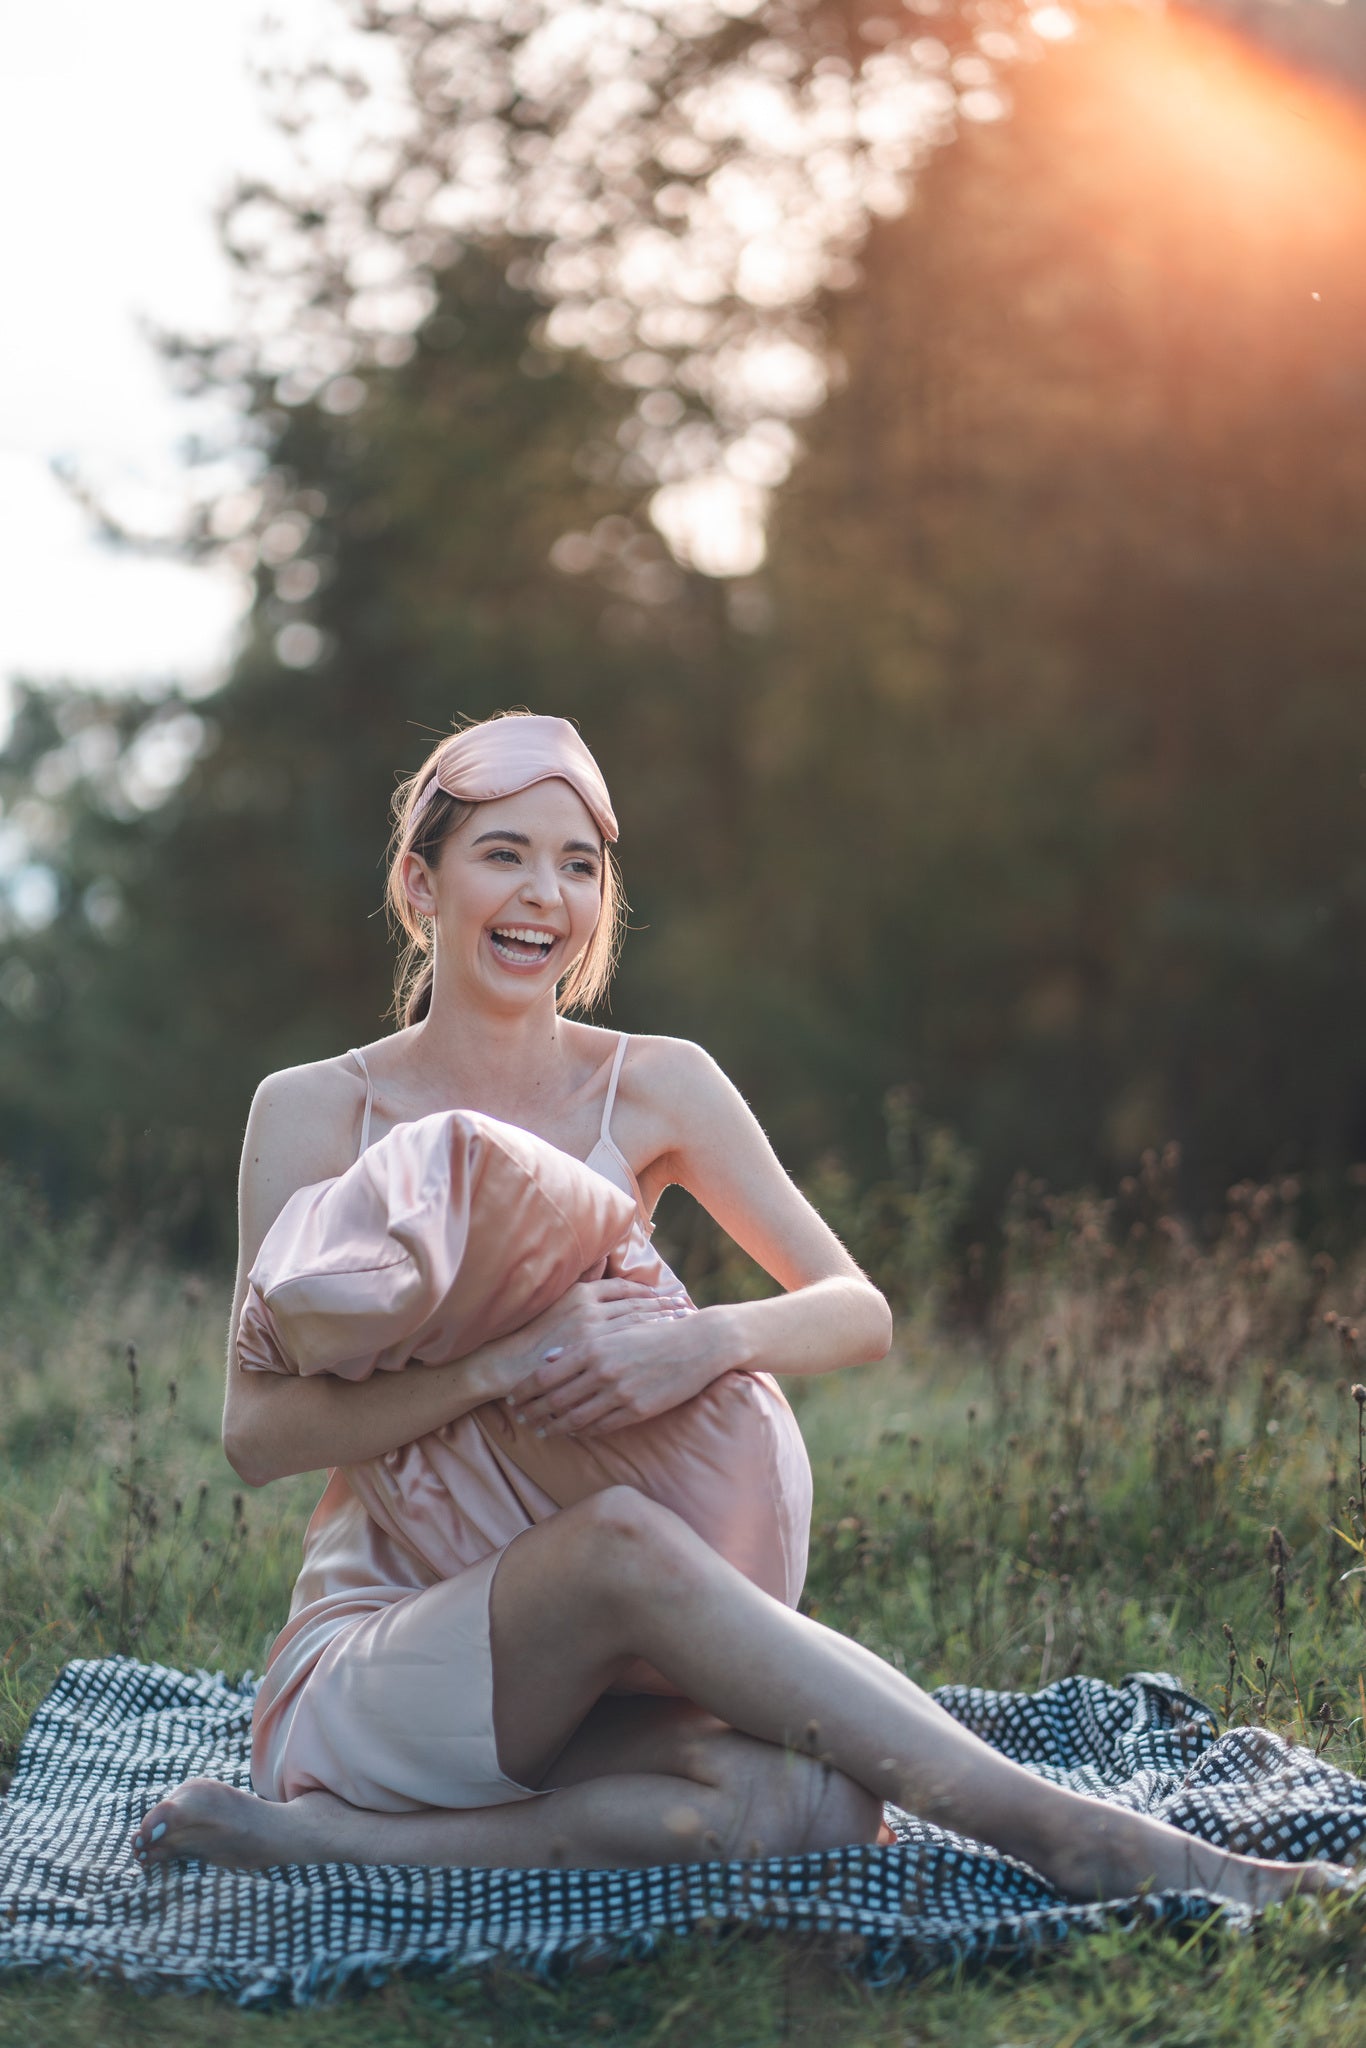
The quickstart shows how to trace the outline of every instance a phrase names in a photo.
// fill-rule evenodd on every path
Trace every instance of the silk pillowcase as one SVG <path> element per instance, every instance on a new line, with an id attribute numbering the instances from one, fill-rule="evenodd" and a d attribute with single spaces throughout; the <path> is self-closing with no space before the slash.
<path id="1" fill-rule="evenodd" d="M 338 1178 L 296 1190 L 269 1231 L 253 1267 L 238 1329 L 238 1357 L 245 1368 L 307 1375 L 324 1372 L 355 1380 L 416 1361 L 448 1363 L 527 1324 L 581 1279 L 602 1276 L 608 1253 L 627 1236 L 636 1211 L 628 1195 L 585 1165 L 528 1132 L 474 1111 L 456 1110 L 401 1124 L 372 1146 Z"/>
<path id="2" fill-rule="evenodd" d="M 252 1270 L 237 1333 L 238 1359 L 245 1369 L 363 1379 L 374 1371 L 453 1361 L 526 1325 L 579 1280 L 618 1274 L 673 1295 L 680 1284 L 649 1241 L 629 1196 L 596 1171 L 537 1136 L 477 1112 L 460 1109 L 397 1125 L 336 1179 L 295 1191 L 268 1233 Z M 675 1409 L 601 1437 L 536 1436 L 502 1401 L 483 1404 L 468 1415 L 499 1464 L 529 1479 L 559 1508 L 616 1484 L 629 1484 L 677 1513 L 711 1546 L 774 1597 L 795 1606 L 804 1582 L 811 1510 L 811 1472 L 796 1420 L 776 1381 L 763 1372 L 728 1371 Z M 427 1496 L 435 1479 L 454 1493 L 459 1484 L 459 1422 L 346 1473 L 370 1513 L 396 1535 L 405 1534 L 405 1495 Z"/>

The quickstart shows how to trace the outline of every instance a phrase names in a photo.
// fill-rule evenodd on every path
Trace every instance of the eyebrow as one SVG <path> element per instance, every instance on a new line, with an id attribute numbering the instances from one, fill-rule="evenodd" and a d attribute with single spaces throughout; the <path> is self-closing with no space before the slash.
<path id="1" fill-rule="evenodd" d="M 529 836 L 512 830 L 492 829 L 478 836 L 471 844 L 477 846 L 488 841 L 501 841 L 528 848 L 531 843 Z M 576 841 L 566 841 L 561 851 L 587 854 L 595 858 L 601 858 L 601 848 L 586 842 Z"/>

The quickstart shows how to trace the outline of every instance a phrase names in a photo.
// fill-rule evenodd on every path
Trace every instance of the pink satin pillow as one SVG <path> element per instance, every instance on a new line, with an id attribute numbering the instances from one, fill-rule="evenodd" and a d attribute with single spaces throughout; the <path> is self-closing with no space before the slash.
<path id="1" fill-rule="evenodd" d="M 296 1190 L 267 1234 L 251 1273 L 237 1334 L 238 1358 L 244 1368 L 307 1375 L 325 1372 L 355 1380 L 417 1361 L 446 1364 L 527 1324 L 581 1279 L 601 1276 L 608 1254 L 629 1235 L 636 1213 L 630 1197 L 592 1169 L 529 1132 L 474 1111 L 455 1110 L 402 1124 L 377 1141 L 340 1177 Z"/>
<path id="2" fill-rule="evenodd" d="M 253 1269 L 238 1329 L 238 1360 L 248 1369 L 361 1378 L 413 1362 L 445 1363 L 526 1325 L 577 1281 L 610 1272 L 673 1294 L 680 1284 L 649 1241 L 629 1196 L 593 1169 L 530 1133 L 473 1111 L 453 1111 L 396 1126 L 338 1178 L 296 1191 L 268 1233 Z M 768 1373 L 729 1370 L 689 1400 L 651 1419 L 603 1437 L 536 1437 L 501 1400 L 380 1458 L 347 1469 L 347 1481 L 373 1518 L 443 1575 L 452 1569 L 431 1504 L 445 1496 L 458 1508 L 462 1474 L 459 1447 L 472 1424 L 515 1488 L 518 1472 L 561 1509 L 615 1484 L 628 1484 L 673 1510 L 754 1583 L 794 1607 L 806 1572 L 812 1476 L 796 1418 Z M 640 1668 L 626 1689 L 671 1689 Z"/>
<path id="3" fill-rule="evenodd" d="M 730 1369 L 676 1408 L 602 1436 L 538 1435 L 517 1421 L 505 1403 L 487 1403 L 471 1412 L 495 1457 L 532 1481 L 562 1509 L 615 1485 L 628 1485 L 676 1513 L 747 1578 L 786 1605 L 796 1606 L 805 1579 L 812 1500 L 812 1474 L 798 1422 L 774 1378 L 763 1372 Z"/>

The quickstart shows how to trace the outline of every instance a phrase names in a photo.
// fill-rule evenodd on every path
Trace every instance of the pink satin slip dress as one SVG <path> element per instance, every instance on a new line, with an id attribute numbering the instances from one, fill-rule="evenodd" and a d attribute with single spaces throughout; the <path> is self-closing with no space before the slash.
<path id="1" fill-rule="evenodd" d="M 357 1468 L 334 1468 L 308 1526 L 288 1620 L 272 1646 L 253 1713 L 252 1776 L 256 1793 L 277 1801 L 324 1789 L 361 1808 L 384 1811 L 491 1806 L 537 1794 L 501 1771 L 495 1740 L 488 1598 L 503 1551 L 518 1534 L 559 1512 L 559 1505 L 516 1464 L 517 1434 L 501 1404 L 487 1404 L 411 1444 Z M 767 1562 L 768 1590 L 795 1606 L 804 1574 L 811 1475 L 794 1417 L 774 1380 L 759 1373 L 725 1375 L 748 1406 L 759 1409 L 762 1469 L 735 1472 L 735 1515 L 726 1550 L 743 1570 L 750 1554 Z M 614 1056 L 597 1141 L 585 1163 L 633 1197 L 644 1229 L 652 1230 L 632 1168 L 611 1137 L 610 1125 L 627 1038 L 620 1035 Z M 584 1493 L 599 1490 L 588 1439 L 553 1441 L 558 1478 L 575 1457 L 585 1466 Z M 367 1082 L 360 1151 L 369 1143 L 374 1084 L 360 1053 L 353 1053 Z M 642 1668 L 621 1690 L 672 1690 Z M 780 1563 L 774 1568 L 774 1502 L 783 1503 Z"/>

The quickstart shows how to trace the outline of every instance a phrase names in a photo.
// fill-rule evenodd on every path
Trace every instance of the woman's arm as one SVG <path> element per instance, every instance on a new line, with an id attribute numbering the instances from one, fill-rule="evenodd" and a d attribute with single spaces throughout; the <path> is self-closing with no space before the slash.
<path id="1" fill-rule="evenodd" d="M 893 1338 L 892 1314 L 885 1299 L 786 1172 L 749 1105 L 713 1059 L 697 1045 L 675 1041 L 670 1043 L 671 1117 L 679 1135 L 666 1161 L 670 1179 L 687 1190 L 743 1250 L 786 1290 L 781 1296 L 702 1311 L 726 1329 L 722 1347 L 733 1354 L 727 1364 L 798 1374 L 821 1373 L 886 1357 Z"/>
<path id="2" fill-rule="evenodd" d="M 357 1384 L 323 1374 L 306 1378 L 242 1369 L 236 1357 L 236 1332 L 251 1270 L 267 1232 L 295 1190 L 344 1172 L 355 1154 L 358 1092 L 339 1069 L 322 1063 L 269 1076 L 256 1092 L 247 1126 L 239 1186 L 239 1261 L 230 1323 L 223 1428 L 224 1453 L 239 1476 L 252 1487 L 289 1474 L 360 1462 L 401 1446 L 505 1391 L 520 1356 L 510 1344 L 490 1345 L 458 1362 L 412 1371 L 378 1374 Z"/>
<path id="3" fill-rule="evenodd" d="M 270 1076 L 257 1091 L 246 1130 L 239 1191 L 239 1259 L 230 1326 L 223 1428 L 224 1451 L 234 1470 L 249 1486 L 320 1467 L 357 1464 L 400 1447 L 506 1393 L 523 1378 L 546 1350 L 582 1341 L 605 1328 L 666 1315 L 669 1307 L 644 1286 L 624 1279 L 578 1283 L 535 1322 L 454 1362 L 374 1375 L 358 1383 L 323 1374 L 304 1377 L 245 1369 L 237 1362 L 236 1333 L 250 1273 L 266 1234 L 293 1192 L 343 1172 L 355 1156 L 359 1100 L 345 1073 L 321 1063 Z"/>
<path id="4" fill-rule="evenodd" d="M 490 1345 L 456 1363 L 406 1372 L 385 1372 L 355 1384 L 324 1374 L 304 1378 L 267 1372 L 245 1372 L 230 1360 L 223 1445 L 229 1462 L 245 1483 L 258 1488 L 277 1478 L 330 1466 L 358 1464 L 410 1443 L 504 1392 L 520 1368 L 508 1345 Z"/>
<path id="5" fill-rule="evenodd" d="M 510 1397 L 529 1421 L 553 1434 L 615 1429 L 676 1405 L 731 1368 L 813 1375 L 883 1358 L 892 1344 L 892 1317 L 886 1301 L 786 1173 L 747 1103 L 708 1054 L 683 1040 L 639 1040 L 630 1077 L 633 1090 L 646 1091 L 666 1142 L 647 1177 L 651 1190 L 673 1183 L 683 1186 L 786 1292 L 771 1299 L 710 1307 L 663 1328 L 606 1334 L 587 1356 L 574 1350 L 540 1366 Z"/>

